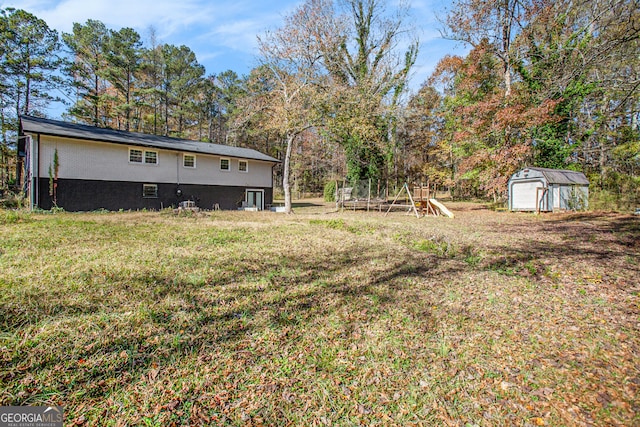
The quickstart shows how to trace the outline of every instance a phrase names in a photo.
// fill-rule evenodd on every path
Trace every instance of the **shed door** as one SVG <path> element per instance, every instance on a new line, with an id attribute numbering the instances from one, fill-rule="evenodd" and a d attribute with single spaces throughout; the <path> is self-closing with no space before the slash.
<path id="1" fill-rule="evenodd" d="M 560 186 L 556 185 L 553 188 L 553 206 L 554 210 L 560 208 Z"/>
<path id="2" fill-rule="evenodd" d="M 542 196 L 542 191 L 538 192 L 537 189 L 544 187 L 543 183 L 540 181 L 528 181 L 524 182 L 516 182 L 512 184 L 512 209 L 517 210 L 536 211 L 536 194 L 537 192 Z"/>

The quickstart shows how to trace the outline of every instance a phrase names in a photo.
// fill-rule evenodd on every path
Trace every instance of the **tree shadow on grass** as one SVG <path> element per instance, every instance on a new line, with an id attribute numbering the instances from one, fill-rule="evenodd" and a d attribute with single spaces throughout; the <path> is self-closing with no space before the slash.
<path id="1" fill-rule="evenodd" d="M 316 207 L 322 207 L 326 205 L 310 202 L 292 202 L 292 208 L 297 208 Z"/>
<path id="2" fill-rule="evenodd" d="M 625 261 L 625 275 L 637 285 L 640 267 L 624 258 L 638 256 L 639 220 L 631 216 L 576 214 L 549 218 L 535 222 L 503 224 L 501 233 L 538 237 L 507 244 L 486 243 L 490 256 L 478 264 L 459 262 L 469 255 L 464 251 L 452 259 L 409 249 L 400 254 L 375 248 L 337 250 L 318 260 L 295 254 L 266 259 L 260 253 L 235 261 L 233 270 L 212 258 L 208 274 L 192 281 L 180 280 L 168 273 L 108 274 L 99 279 L 81 271 L 88 284 L 78 292 L 88 292 L 83 298 L 65 299 L 63 292 L 29 296 L 27 305 L 9 305 L 0 313 L 3 332 L 16 337 L 14 348 L 0 359 L 0 379 L 10 391 L 2 395 L 1 404 L 28 404 L 48 402 L 47 394 L 54 390 L 63 402 L 79 390 L 86 389 L 93 398 L 105 398 L 110 391 L 96 385 L 101 379 L 146 377 L 157 366 L 166 366 L 196 355 L 214 354 L 221 348 L 231 351 L 240 343 L 264 332 L 286 330 L 293 335 L 307 333 L 309 328 L 332 317 L 342 318 L 345 337 L 357 322 L 373 321 L 387 311 L 417 304 L 411 289 L 417 278 L 435 284 L 449 280 L 463 271 L 490 270 L 542 279 L 549 261 L 557 268 L 574 263 L 590 262 L 603 272 L 610 265 L 615 273 Z M 34 385 L 30 394 L 20 395 L 21 382 L 44 371 L 50 372 L 47 383 Z M 37 331 L 24 329 L 36 325 L 45 326 L 58 323 L 61 329 L 40 337 Z M 363 320 L 350 320 L 340 316 L 345 312 L 368 312 Z M 90 290 L 110 288 L 112 292 L 106 297 Z M 176 264 L 190 265 L 193 260 L 186 256 Z M 429 319 L 416 319 L 417 323 L 433 324 Z"/>
<path id="3" fill-rule="evenodd" d="M 3 313 L 3 329 L 19 337 L 24 327 L 32 323 L 34 312 L 43 311 L 37 315 L 38 323 L 44 325 L 58 323 L 62 329 L 14 343 L 17 348 L 0 361 L 0 380 L 15 392 L 3 395 L 1 404 L 21 405 L 48 402 L 48 395 L 56 395 L 61 403 L 80 390 L 91 398 L 105 398 L 110 390 L 96 384 L 112 378 L 128 379 L 145 376 L 156 366 L 166 366 L 197 354 L 210 354 L 222 348 L 232 349 L 241 341 L 270 330 L 292 329 L 294 333 L 309 333 L 308 327 L 344 311 L 360 312 L 372 309 L 372 301 L 376 301 L 376 316 L 391 308 L 412 303 L 403 292 L 411 285 L 411 279 L 455 274 L 454 270 L 441 266 L 438 257 L 409 252 L 405 256 L 391 260 L 385 258 L 387 254 L 373 249 L 354 253 L 346 249 L 337 251 L 322 259 L 309 259 L 301 255 L 287 255 L 278 260 L 259 260 L 259 253 L 255 258 L 239 260 L 232 272 L 192 281 L 176 281 L 174 277 L 160 274 L 108 275 L 108 285 L 113 285 L 112 301 L 106 303 L 102 297 L 89 295 L 81 302 L 71 304 L 63 298 L 56 302 L 50 300 L 51 295 L 34 295 L 25 311 L 14 307 Z M 31 392 L 23 395 L 17 392 L 20 382 L 39 373 L 49 372 L 47 384 L 33 384 Z"/>
<path id="4" fill-rule="evenodd" d="M 528 275 L 541 276 L 546 264 L 552 264 L 558 269 L 564 270 L 588 265 L 607 274 L 640 277 L 640 221 L 632 216 L 602 213 L 577 213 L 551 217 L 535 223 L 501 225 L 501 232 L 510 235 L 530 237 L 517 244 L 499 244 L 490 247 L 492 258 L 484 265 L 487 269 L 506 272 L 529 271 Z"/>

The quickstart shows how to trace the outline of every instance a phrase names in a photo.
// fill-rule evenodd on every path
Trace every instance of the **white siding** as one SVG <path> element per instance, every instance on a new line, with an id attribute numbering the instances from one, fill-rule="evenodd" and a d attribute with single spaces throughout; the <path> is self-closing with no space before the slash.
<path id="1" fill-rule="evenodd" d="M 143 148 L 143 150 L 158 151 L 158 164 L 154 165 L 129 163 L 129 148 L 138 148 L 140 147 L 90 141 L 85 141 L 40 135 L 40 177 L 47 177 L 49 168 L 53 163 L 54 151 L 58 149 L 59 167 L 59 178 L 95 180 L 212 185 L 255 187 L 272 187 L 272 164 L 268 162 L 248 160 L 248 173 L 238 171 L 238 159 L 231 159 L 231 171 L 220 171 L 220 157 L 196 153 L 196 168 L 184 168 L 183 163 L 182 152 Z"/>

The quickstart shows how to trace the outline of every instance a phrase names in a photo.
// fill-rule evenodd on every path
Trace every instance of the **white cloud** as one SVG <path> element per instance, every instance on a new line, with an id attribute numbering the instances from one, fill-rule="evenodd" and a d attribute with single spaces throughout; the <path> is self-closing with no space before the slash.
<path id="1" fill-rule="evenodd" d="M 250 20 L 244 20 L 236 21 L 218 26 L 206 35 L 218 44 L 237 50 L 249 52 L 257 45 L 256 41 L 257 37 L 264 29 L 262 21 Z"/>
<path id="2" fill-rule="evenodd" d="M 280 25 L 283 17 L 291 10 L 294 0 L 278 0 L 274 2 L 257 2 L 250 0 L 68 0 L 0 0 L 0 8 L 12 7 L 25 10 L 46 21 L 50 28 L 63 32 L 71 32 L 74 23 L 84 23 L 89 19 L 99 20 L 111 29 L 118 30 L 124 27 L 130 27 L 136 30 L 144 40 L 147 36 L 149 27 L 154 27 L 159 42 L 187 46 L 197 53 L 198 60 L 207 67 L 207 62 L 224 58 L 235 58 L 233 63 L 223 65 L 233 69 L 241 55 L 251 56 L 255 54 L 256 36 L 268 28 Z M 241 68 L 246 67 L 247 60 L 237 64 Z M 239 69 L 239 73 L 245 72 Z"/>
<path id="3" fill-rule="evenodd" d="M 154 26 L 162 37 L 174 37 L 180 32 L 190 32 L 195 28 L 208 28 L 249 16 L 257 9 L 248 2 L 226 0 L 213 2 L 205 0 L 78 0 L 47 1 L 43 0 L 23 0 L 21 1 L 5 1 L 1 3 L 0 8 L 13 7 L 23 9 L 45 20 L 50 27 L 60 31 L 70 32 L 74 22 L 83 23 L 88 19 L 99 20 L 111 29 L 119 29 L 123 27 L 131 27 L 139 31 Z"/>
<path id="4" fill-rule="evenodd" d="M 242 19 L 219 25 L 203 36 L 219 44 L 232 49 L 244 52 L 253 52 L 257 44 L 257 37 L 262 34 L 267 30 L 279 24 L 281 20 L 280 16 L 273 15 L 267 16 L 261 16 L 260 18 Z"/>
<path id="5" fill-rule="evenodd" d="M 266 2 L 250 0 L 0 0 L 0 8 L 14 7 L 25 10 L 46 21 L 49 26 L 61 32 L 70 32 L 74 22 L 84 23 L 89 19 L 99 20 L 109 28 L 116 30 L 125 27 L 134 28 L 145 41 L 150 27 L 155 29 L 159 42 L 188 46 L 196 53 L 199 61 L 210 71 L 232 69 L 242 75 L 255 65 L 254 58 L 257 52 L 257 36 L 282 25 L 284 17 L 290 14 L 304 0 L 271 0 Z M 461 52 L 465 49 L 441 39 L 438 30 L 441 25 L 436 18 L 436 13 L 441 13 L 448 4 L 447 0 L 411 0 L 410 22 L 416 29 L 421 42 L 421 48 L 414 70 L 411 87 L 418 87 L 433 70 L 438 60 L 448 53 Z"/>

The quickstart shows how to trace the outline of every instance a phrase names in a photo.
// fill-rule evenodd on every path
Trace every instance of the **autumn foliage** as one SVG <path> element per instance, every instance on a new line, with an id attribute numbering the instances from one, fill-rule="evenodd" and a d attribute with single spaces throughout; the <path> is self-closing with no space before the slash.
<path id="1" fill-rule="evenodd" d="M 464 0 L 454 2 L 445 22 L 444 36 L 466 43 L 471 49 L 465 57 L 447 56 L 441 60 L 430 78 L 415 97 L 419 98 L 427 87 L 436 88 L 444 94 L 439 108 L 430 108 L 439 125 L 437 144 L 451 155 L 428 167 L 451 179 L 440 181 L 433 172 L 418 177 L 423 180 L 435 180 L 450 186 L 458 196 L 488 196 L 497 201 L 506 197 L 506 183 L 512 173 L 523 167 L 532 166 L 582 170 L 591 174 L 602 189 L 613 188 L 620 192 L 619 182 L 611 186 L 610 176 L 628 176 L 627 189 L 638 188 L 637 172 L 640 158 L 621 148 L 635 144 L 639 137 L 637 114 L 638 74 L 632 70 L 635 60 L 624 54 L 638 45 L 638 12 L 626 2 L 607 3 L 596 1 L 578 5 L 570 2 L 522 1 L 484 2 Z M 407 109 L 407 127 L 416 127 L 412 109 Z M 624 161 L 616 154 L 625 151 Z M 409 131 L 407 135 L 412 139 L 416 132 Z M 419 145 L 417 141 L 411 141 L 409 146 Z"/>
<path id="2" fill-rule="evenodd" d="M 441 35 L 469 48 L 464 56 L 443 56 L 432 74 L 415 93 L 410 93 L 410 81 L 420 47 L 408 3 L 377 0 L 306 0 L 285 17 L 282 26 L 259 36 L 259 65 L 244 77 L 230 70 L 209 76 L 188 46 L 174 46 L 157 40 L 153 30 L 145 40 L 131 28 L 110 29 L 96 19 L 74 24 L 72 32 L 59 35 L 42 20 L 24 11 L 6 9 L 0 17 L 2 63 L 2 127 L 6 131 L 0 151 L 3 187 L 8 183 L 10 158 L 14 157 L 18 114 L 47 115 L 47 106 L 62 92 L 67 99 L 66 119 L 87 124 L 254 148 L 291 163 L 276 170 L 276 185 L 292 184 L 294 193 L 321 192 L 325 182 L 337 178 L 381 180 L 393 184 L 429 182 L 450 190 L 453 197 L 479 197 L 504 201 L 508 176 L 525 166 L 581 170 L 589 176 L 593 195 L 607 201 L 603 206 L 631 208 L 640 203 L 639 59 L 640 15 L 637 1 L 613 0 L 568 1 L 534 0 L 455 0 L 439 11 Z"/>

